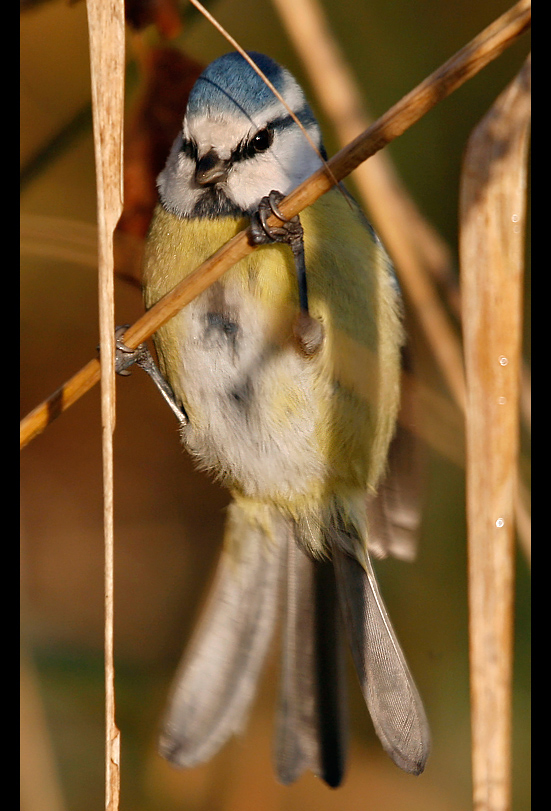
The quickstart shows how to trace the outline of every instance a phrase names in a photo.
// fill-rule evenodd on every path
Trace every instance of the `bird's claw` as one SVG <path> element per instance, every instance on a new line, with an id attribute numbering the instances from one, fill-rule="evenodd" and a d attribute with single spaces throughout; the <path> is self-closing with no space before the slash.
<path id="1" fill-rule="evenodd" d="M 122 376 L 129 376 L 131 373 L 129 367 L 144 360 L 147 354 L 150 354 L 146 344 L 144 342 L 134 349 L 127 347 L 122 338 L 129 325 L 123 325 L 117 327 L 115 331 L 115 369 L 116 373 Z"/>
<path id="2" fill-rule="evenodd" d="M 161 374 L 146 343 L 142 343 L 133 350 L 124 343 L 123 336 L 129 325 L 124 325 L 116 328 L 115 333 L 115 371 L 122 376 L 130 375 L 129 367 L 135 364 L 144 370 L 151 378 L 177 418 L 182 426 L 188 424 L 189 420 L 184 408 L 178 401 L 171 387 Z"/>
<path id="3" fill-rule="evenodd" d="M 303 249 L 303 229 L 298 215 L 288 219 L 281 212 L 278 205 L 285 197 L 280 191 L 272 190 L 269 194 L 261 199 L 258 209 L 251 221 L 251 235 L 253 244 L 257 245 L 272 242 L 284 243 L 290 245 L 294 253 Z M 267 221 L 274 214 L 280 221 L 281 225 L 270 225 Z"/>

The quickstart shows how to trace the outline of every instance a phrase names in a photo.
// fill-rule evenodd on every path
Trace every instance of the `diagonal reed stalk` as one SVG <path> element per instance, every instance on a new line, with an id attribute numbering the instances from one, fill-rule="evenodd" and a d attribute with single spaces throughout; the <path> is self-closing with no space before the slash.
<path id="1" fill-rule="evenodd" d="M 333 178 L 322 167 L 290 194 L 279 206 L 286 217 L 294 216 L 332 187 L 335 178 L 340 181 L 366 160 L 408 129 L 440 101 L 449 95 L 499 55 L 529 28 L 531 20 L 531 5 L 529 0 L 522 0 L 491 24 L 413 90 L 405 96 L 372 125 L 337 154 L 328 162 Z M 252 251 L 245 230 L 232 239 L 132 325 L 125 334 L 125 342 L 130 347 L 137 346 L 171 318 L 175 313 L 203 291 L 233 265 Z M 67 382 L 26 416 L 20 423 L 20 446 L 23 447 L 46 428 L 51 421 L 74 403 L 100 379 L 100 365 L 98 359 L 93 359 Z"/>

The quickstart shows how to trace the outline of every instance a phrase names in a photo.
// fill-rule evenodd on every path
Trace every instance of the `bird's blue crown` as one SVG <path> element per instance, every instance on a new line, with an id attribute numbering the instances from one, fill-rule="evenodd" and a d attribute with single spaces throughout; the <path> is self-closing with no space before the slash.
<path id="1" fill-rule="evenodd" d="M 246 117 L 251 118 L 276 101 L 274 94 L 250 65 L 238 52 L 230 52 L 211 62 L 197 80 L 189 96 L 187 108 L 187 116 L 192 117 L 206 113 L 236 113 L 236 106 Z M 300 108 L 293 111 L 305 126 L 315 121 L 315 117 L 290 73 L 268 56 L 255 52 L 247 52 L 250 57 L 284 98 L 287 90 L 291 84 L 300 93 L 301 101 Z"/>

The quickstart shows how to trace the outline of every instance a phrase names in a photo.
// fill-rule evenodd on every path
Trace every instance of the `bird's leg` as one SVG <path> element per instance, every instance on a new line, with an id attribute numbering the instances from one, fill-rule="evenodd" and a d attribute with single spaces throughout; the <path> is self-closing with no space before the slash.
<path id="1" fill-rule="evenodd" d="M 320 349 L 324 335 L 322 324 L 310 315 L 308 302 L 307 279 L 304 246 L 304 233 L 298 214 L 288 220 L 280 211 L 277 204 L 285 197 L 279 192 L 273 189 L 269 195 L 261 199 L 258 209 L 252 217 L 250 230 L 252 243 L 256 245 L 272 242 L 281 242 L 289 245 L 293 253 L 297 278 L 300 310 L 292 330 L 301 350 L 307 355 L 313 355 Z M 267 219 L 273 214 L 281 221 L 281 225 L 275 226 L 268 225 Z"/>
<path id="2" fill-rule="evenodd" d="M 288 244 L 292 250 L 296 266 L 300 309 L 308 313 L 308 298 L 304 250 L 303 229 L 298 215 L 290 219 L 285 218 L 278 208 L 278 204 L 285 197 L 279 192 L 272 190 L 269 195 L 261 199 L 258 209 L 252 219 L 251 224 L 252 241 L 256 244 L 263 244 L 271 242 L 282 242 Z M 271 226 L 266 222 L 273 213 L 281 222 L 281 226 Z"/>
<path id="3" fill-rule="evenodd" d="M 127 347 L 122 340 L 128 325 L 116 327 L 115 336 L 115 371 L 122 376 L 130 375 L 129 367 L 136 364 L 144 370 L 151 378 L 182 426 L 190 422 L 184 408 L 177 399 L 171 387 L 161 374 L 145 342 L 134 349 Z"/>

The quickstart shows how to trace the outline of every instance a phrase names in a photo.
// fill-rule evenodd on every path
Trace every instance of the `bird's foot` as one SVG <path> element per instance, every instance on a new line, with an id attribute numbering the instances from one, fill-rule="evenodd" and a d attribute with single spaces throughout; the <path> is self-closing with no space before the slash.
<path id="1" fill-rule="evenodd" d="M 130 375 L 129 367 L 135 364 L 141 368 L 149 375 L 182 426 L 189 424 L 189 419 L 183 407 L 176 397 L 171 387 L 161 374 L 145 341 L 134 349 L 124 345 L 123 336 L 129 325 L 116 327 L 115 336 L 115 371 L 122 376 Z"/>

